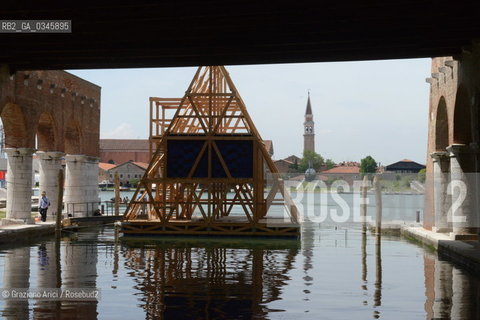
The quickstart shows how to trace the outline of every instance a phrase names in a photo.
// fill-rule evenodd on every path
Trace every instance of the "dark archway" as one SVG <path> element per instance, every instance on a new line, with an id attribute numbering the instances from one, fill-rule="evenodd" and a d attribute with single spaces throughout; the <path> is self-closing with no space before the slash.
<path id="1" fill-rule="evenodd" d="M 470 104 L 468 100 L 468 93 L 464 86 L 459 86 L 457 92 L 455 101 L 453 129 L 453 142 L 459 144 L 468 144 L 472 142 L 472 122 L 471 115 Z"/>
<path id="2" fill-rule="evenodd" d="M 5 136 L 5 148 L 12 148 L 29 147 L 27 144 L 27 132 L 24 115 L 20 107 L 16 104 L 8 103 L 3 109 L 0 115 L 3 123 L 3 127 Z"/>
<path id="3" fill-rule="evenodd" d="M 45 112 L 41 114 L 38 122 L 37 131 L 37 144 L 36 149 L 42 151 L 55 151 L 56 147 L 56 139 L 55 134 L 56 130 L 55 129 L 56 127 L 52 115 Z"/>
<path id="4" fill-rule="evenodd" d="M 445 100 L 442 95 L 439 102 L 436 113 L 435 130 L 435 151 L 445 151 L 449 144 L 449 136 L 448 117 L 447 108 Z"/>
<path id="5" fill-rule="evenodd" d="M 67 154 L 80 154 L 82 153 L 81 142 L 81 133 L 79 125 L 75 122 L 71 121 L 67 126 L 65 132 L 65 145 L 64 152 Z"/>

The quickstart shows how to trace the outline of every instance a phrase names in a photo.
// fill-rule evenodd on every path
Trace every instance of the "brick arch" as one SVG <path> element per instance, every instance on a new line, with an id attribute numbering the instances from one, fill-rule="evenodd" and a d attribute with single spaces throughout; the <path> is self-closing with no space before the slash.
<path id="1" fill-rule="evenodd" d="M 30 147 L 27 142 L 28 133 L 24 114 L 21 108 L 16 104 L 11 103 L 7 103 L 4 107 L 0 114 L 1 119 L 3 124 L 5 139 L 5 147 L 9 148 Z"/>
<path id="2" fill-rule="evenodd" d="M 47 112 L 43 112 L 40 116 L 38 122 L 37 129 L 36 134 L 37 132 L 37 149 L 43 151 L 56 151 L 56 145 L 57 139 L 56 134 L 56 124 L 52 115 Z"/>
<path id="3" fill-rule="evenodd" d="M 448 118 L 447 107 L 446 102 L 444 97 L 442 96 L 439 101 L 436 111 L 435 124 L 435 151 L 445 151 L 449 144 L 449 133 Z"/>
<path id="4" fill-rule="evenodd" d="M 463 85 L 460 85 L 457 90 L 455 101 L 454 113 L 453 122 L 453 142 L 460 144 L 469 144 L 472 140 L 471 114 L 468 91 Z"/>
<path id="5" fill-rule="evenodd" d="M 82 154 L 83 149 L 82 146 L 82 133 L 80 129 L 80 125 L 75 121 L 70 121 L 65 128 L 64 143 L 64 152 L 67 154 Z"/>

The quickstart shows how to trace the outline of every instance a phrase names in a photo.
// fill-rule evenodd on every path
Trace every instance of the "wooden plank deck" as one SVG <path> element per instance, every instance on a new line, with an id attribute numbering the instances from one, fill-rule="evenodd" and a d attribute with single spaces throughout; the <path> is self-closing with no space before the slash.
<path id="1" fill-rule="evenodd" d="M 158 220 L 141 220 L 125 221 L 121 223 L 121 232 L 126 236 L 149 236 L 166 235 L 197 235 L 220 236 L 263 237 L 294 238 L 299 238 L 300 234 L 300 225 L 284 221 L 284 219 L 278 219 L 272 218 L 259 220 L 257 224 L 249 222 L 245 217 L 226 217 L 207 223 L 203 219 L 186 220 L 171 220 L 165 223 Z"/>

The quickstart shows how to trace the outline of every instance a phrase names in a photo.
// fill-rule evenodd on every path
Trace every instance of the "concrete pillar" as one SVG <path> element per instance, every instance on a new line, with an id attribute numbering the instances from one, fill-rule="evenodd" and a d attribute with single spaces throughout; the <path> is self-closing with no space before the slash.
<path id="1" fill-rule="evenodd" d="M 32 181 L 33 177 L 32 166 L 32 155 L 35 150 L 30 148 L 8 148 L 4 150 L 7 154 L 7 174 L 6 178 L 7 184 L 7 193 L 6 216 L 7 219 L 17 219 L 22 220 L 26 223 L 32 223 L 31 213 Z"/>
<path id="2" fill-rule="evenodd" d="M 469 177 L 464 171 L 461 165 L 463 161 L 469 161 L 465 158 L 474 154 L 466 153 L 467 146 L 461 144 L 454 144 L 447 147 L 450 158 L 450 188 L 449 192 L 452 197 L 451 213 L 452 221 L 452 227 L 453 231 L 452 236 L 455 239 L 461 239 L 476 238 L 476 219 L 474 211 L 472 207 L 472 194 L 474 194 L 474 184 L 470 183 L 474 174 L 472 172 Z"/>
<path id="3" fill-rule="evenodd" d="M 64 154 L 60 152 L 36 152 L 39 157 L 39 186 L 40 196 L 43 191 L 46 192 L 51 204 L 48 210 L 47 215 L 47 220 L 54 221 L 57 213 L 58 203 L 58 175 L 59 171 L 62 167 L 60 158 L 64 156 Z"/>
<path id="4" fill-rule="evenodd" d="M 5 260 L 4 270 L 3 288 L 7 289 L 10 288 L 29 288 L 30 264 L 30 247 L 26 246 L 13 249 L 6 255 Z M 5 319 L 29 319 L 29 300 L 4 300 L 4 308 L 1 315 Z"/>
<path id="5" fill-rule="evenodd" d="M 435 232 L 451 232 L 451 217 L 448 217 L 449 210 L 451 203 L 450 198 L 447 194 L 447 189 L 449 181 L 449 174 L 448 172 L 450 164 L 447 152 L 435 152 L 431 154 L 433 161 L 433 184 L 434 206 L 434 225 L 431 229 Z"/>
<path id="6" fill-rule="evenodd" d="M 433 314 L 433 319 L 449 319 L 452 303 L 452 266 L 447 262 L 436 259 L 435 261 L 434 280 L 434 291 Z"/>
<path id="7" fill-rule="evenodd" d="M 65 159 L 66 161 L 65 188 L 64 201 L 67 212 L 72 213 L 74 217 L 79 217 L 92 216 L 94 210 L 96 210 L 98 206 L 98 158 L 82 155 L 66 155 Z"/>

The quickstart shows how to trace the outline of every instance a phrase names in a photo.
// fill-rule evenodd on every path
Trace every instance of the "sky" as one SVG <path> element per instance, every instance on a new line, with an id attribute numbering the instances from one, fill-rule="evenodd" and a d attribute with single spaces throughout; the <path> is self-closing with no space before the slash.
<path id="1" fill-rule="evenodd" d="M 426 159 L 429 87 L 425 80 L 430 74 L 431 59 L 410 59 L 406 60 L 392 60 L 348 62 L 230 66 L 226 67 L 263 139 L 274 140 L 274 159 L 281 159 L 293 154 L 301 156 L 303 149 L 303 126 L 305 110 L 309 90 L 315 124 L 315 145 L 317 153 L 336 162 L 357 161 L 369 155 L 382 164 L 387 165 L 406 158 L 424 164 Z M 149 97 L 182 97 L 194 75 L 196 68 L 152 68 L 141 69 L 70 70 L 70 72 L 102 87 L 101 96 L 101 138 L 134 139 L 148 139 L 149 113 Z"/>

